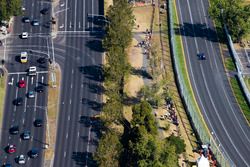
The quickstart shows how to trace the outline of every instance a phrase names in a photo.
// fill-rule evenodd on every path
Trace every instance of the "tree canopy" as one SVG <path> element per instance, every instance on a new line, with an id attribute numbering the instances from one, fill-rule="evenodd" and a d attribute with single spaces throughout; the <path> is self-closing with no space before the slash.
<path id="1" fill-rule="evenodd" d="M 250 32 L 250 5 L 243 5 L 243 0 L 211 0 L 211 5 L 209 9 L 209 15 L 214 19 L 219 22 L 224 22 L 228 28 L 229 32 L 232 37 L 233 41 L 239 41 Z"/>
<path id="2" fill-rule="evenodd" d="M 9 16 L 15 16 L 20 14 L 21 12 L 21 0 L 0 0 L 0 21 L 7 20 L 11 17 Z"/>

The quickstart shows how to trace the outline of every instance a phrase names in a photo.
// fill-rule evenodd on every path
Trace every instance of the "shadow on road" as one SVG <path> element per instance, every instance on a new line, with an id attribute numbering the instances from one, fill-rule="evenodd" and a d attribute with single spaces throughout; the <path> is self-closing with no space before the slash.
<path id="1" fill-rule="evenodd" d="M 86 76 L 86 78 L 100 82 L 103 82 L 104 80 L 104 72 L 102 67 L 97 65 L 94 65 L 90 66 L 83 66 L 79 67 L 80 72 Z"/>
<path id="2" fill-rule="evenodd" d="M 205 38 L 210 41 L 214 42 L 218 42 L 216 34 L 216 31 L 210 28 L 207 28 L 206 24 L 199 24 L 201 23 L 196 24 L 184 23 L 183 25 L 181 24 L 175 26 L 178 27 L 174 29 L 175 33 L 179 35 L 191 37 L 196 37 Z"/>
<path id="3" fill-rule="evenodd" d="M 93 154 L 88 152 L 73 152 L 71 157 L 75 162 L 77 166 L 81 166 L 83 167 L 87 166 L 92 167 L 97 167 L 97 163 L 96 162 L 93 158 Z"/>
<path id="4" fill-rule="evenodd" d="M 91 41 L 87 41 L 85 45 L 92 50 L 99 52 L 104 52 L 104 50 L 102 46 L 102 41 L 100 40 L 89 40 Z"/>

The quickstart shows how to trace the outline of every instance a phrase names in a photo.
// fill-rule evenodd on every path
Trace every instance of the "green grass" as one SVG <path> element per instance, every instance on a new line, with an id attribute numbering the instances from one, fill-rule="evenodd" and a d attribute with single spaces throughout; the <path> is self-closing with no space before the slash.
<path id="1" fill-rule="evenodd" d="M 3 112 L 4 106 L 5 92 L 5 82 L 6 84 L 5 80 L 6 82 L 6 77 L 0 77 L 0 98 L 1 96 L 0 101 L 0 126 L 2 126 L 2 120 L 3 114 L 4 110 Z"/>
<path id="2" fill-rule="evenodd" d="M 245 83 L 249 91 L 250 91 L 250 77 L 245 77 L 244 80 Z"/>
<path id="3" fill-rule="evenodd" d="M 231 57 L 227 57 L 226 59 L 225 57 L 225 66 L 228 71 L 235 71 L 236 69 L 235 65 L 232 58 Z"/>
<path id="4" fill-rule="evenodd" d="M 246 118 L 249 123 L 250 121 L 250 109 L 245 97 L 242 91 L 242 90 L 239 85 L 240 84 L 236 78 L 230 78 L 230 82 L 234 93 L 236 99 L 240 107 Z"/>

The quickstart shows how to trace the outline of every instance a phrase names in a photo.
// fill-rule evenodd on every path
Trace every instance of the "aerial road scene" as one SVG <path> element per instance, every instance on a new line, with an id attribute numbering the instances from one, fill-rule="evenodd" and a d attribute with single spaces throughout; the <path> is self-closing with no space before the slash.
<path id="1" fill-rule="evenodd" d="M 250 15 L 250 0 L 94 0 L 0 0 L 0 148 L 0 166 L 9 167 L 157 167 L 250 167 Z"/>

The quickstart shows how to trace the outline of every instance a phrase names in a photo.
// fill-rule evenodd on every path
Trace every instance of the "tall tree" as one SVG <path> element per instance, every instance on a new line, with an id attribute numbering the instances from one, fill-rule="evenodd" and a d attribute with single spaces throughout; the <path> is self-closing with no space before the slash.
<path id="1" fill-rule="evenodd" d="M 6 0 L 0 0 L 0 21 L 3 20 L 4 20 L 8 19 L 7 6 Z"/>

